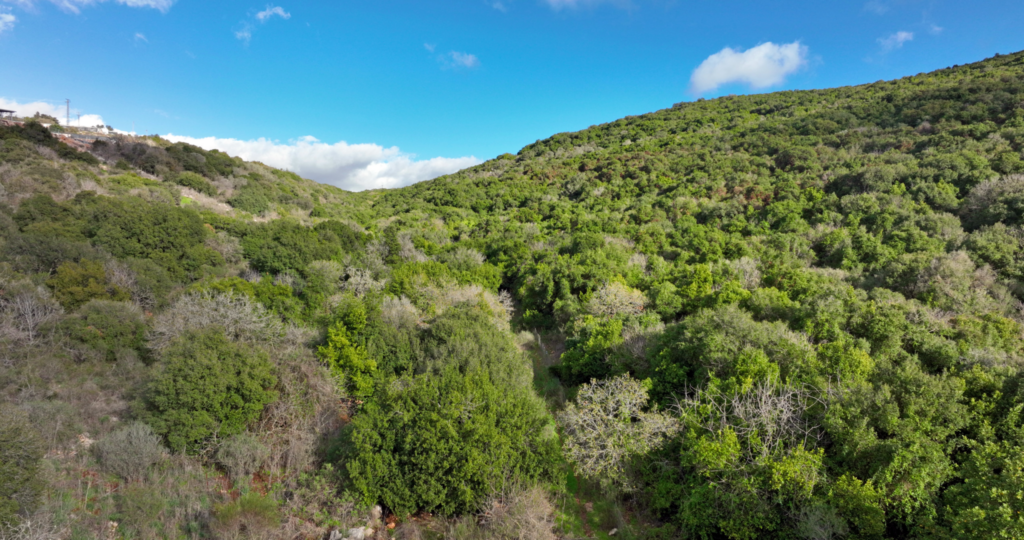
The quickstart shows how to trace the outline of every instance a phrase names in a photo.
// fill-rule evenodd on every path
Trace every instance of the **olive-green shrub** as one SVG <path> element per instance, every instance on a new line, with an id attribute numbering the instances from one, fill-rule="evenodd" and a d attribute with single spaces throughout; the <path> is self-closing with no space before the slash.
<path id="1" fill-rule="evenodd" d="M 166 349 L 145 392 L 143 418 L 162 436 L 173 451 L 197 451 L 205 440 L 211 436 L 226 437 L 243 432 L 248 425 L 259 417 L 265 406 L 276 399 L 274 367 L 266 352 L 227 340 L 221 328 L 214 327 L 205 330 L 186 332 Z"/>

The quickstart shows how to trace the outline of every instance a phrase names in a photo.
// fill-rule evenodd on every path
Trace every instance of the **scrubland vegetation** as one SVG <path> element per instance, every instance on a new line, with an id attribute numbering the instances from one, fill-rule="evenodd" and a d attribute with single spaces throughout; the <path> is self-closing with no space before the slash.
<path id="1" fill-rule="evenodd" d="M 569 538 L 697 539 L 911 539 L 1021 538 L 1024 523 L 1024 53 L 892 81 L 847 88 L 703 100 L 547 139 L 460 173 L 397 190 L 350 194 L 254 163 L 155 138 L 74 151 L 33 122 L 0 133 L 0 538 L 261 538 L 542 539 Z"/>

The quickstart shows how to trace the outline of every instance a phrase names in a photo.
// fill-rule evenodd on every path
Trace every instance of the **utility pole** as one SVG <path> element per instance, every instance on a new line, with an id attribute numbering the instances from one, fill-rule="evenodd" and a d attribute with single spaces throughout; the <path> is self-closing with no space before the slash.
<path id="1" fill-rule="evenodd" d="M 70 100 L 66 98 L 66 126 L 70 127 Z"/>
<path id="2" fill-rule="evenodd" d="M 81 120 L 81 114 L 79 113 L 77 114 L 78 118 L 78 127 L 81 127 L 81 123 L 80 118 Z"/>

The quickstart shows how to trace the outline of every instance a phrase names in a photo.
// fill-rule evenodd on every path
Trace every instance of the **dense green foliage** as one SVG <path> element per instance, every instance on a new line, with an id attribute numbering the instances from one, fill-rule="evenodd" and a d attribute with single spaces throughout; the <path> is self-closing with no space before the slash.
<path id="1" fill-rule="evenodd" d="M 73 341 L 86 345 L 100 352 L 109 360 L 114 360 L 119 352 L 127 350 L 141 352 L 145 346 L 146 325 L 140 310 L 124 302 L 94 299 L 85 304 L 74 314 L 61 321 L 57 326 Z"/>
<path id="2" fill-rule="evenodd" d="M 401 515 L 419 510 L 449 515 L 472 511 L 505 482 L 519 482 L 540 479 L 552 473 L 556 457 L 556 436 L 542 406 L 522 388 L 503 389 L 495 385 L 484 372 L 475 371 L 465 376 L 452 368 L 437 375 L 398 379 L 380 388 L 374 398 L 355 419 L 352 434 L 354 456 L 347 466 L 355 485 L 367 503 L 380 502 Z"/>
<path id="3" fill-rule="evenodd" d="M 165 437 L 170 448 L 175 451 L 196 450 L 199 443 L 212 436 L 224 437 L 243 432 L 248 425 L 257 419 L 267 404 L 275 400 L 277 395 L 274 389 L 277 381 L 266 353 L 232 343 L 225 338 L 222 329 L 214 328 L 202 332 L 186 334 L 163 353 L 160 369 L 154 376 L 146 391 L 144 417 L 153 427 L 155 432 Z"/>
<path id="4" fill-rule="evenodd" d="M 38 474 L 43 453 L 42 445 L 39 436 L 32 428 L 26 415 L 12 406 L 3 403 L 0 407 L 0 528 L 9 525 L 33 510 L 38 501 L 42 487 Z"/>
<path id="5" fill-rule="evenodd" d="M 495 530 L 518 493 L 547 493 L 542 514 L 505 537 L 581 537 L 616 527 L 624 537 L 728 539 L 882 539 L 1015 538 L 1023 535 L 1024 285 L 1024 53 L 895 80 L 845 88 L 701 100 L 547 139 L 458 173 L 398 190 L 346 193 L 268 167 L 158 138 L 124 138 L 75 154 L 37 124 L 0 129 L 0 393 L 39 426 L 60 494 L 75 493 L 79 537 L 121 519 L 121 536 L 232 536 L 262 528 L 289 538 L 300 521 L 323 537 L 375 503 L 397 514 L 429 513 L 470 516 L 458 526 Z M 211 483 L 189 480 L 212 472 L 230 478 L 234 492 L 181 495 L 174 489 Z M 135 481 L 124 493 L 95 494 L 92 468 Z M 87 429 L 101 441 L 98 466 L 77 451 Z M 25 486 L 34 485 L 34 450 L 17 467 Z M 6 504 L 0 511 L 25 513 L 32 505 Z M 182 455 L 163 462 L 161 444 Z M 182 198 L 183 187 L 204 195 Z"/>

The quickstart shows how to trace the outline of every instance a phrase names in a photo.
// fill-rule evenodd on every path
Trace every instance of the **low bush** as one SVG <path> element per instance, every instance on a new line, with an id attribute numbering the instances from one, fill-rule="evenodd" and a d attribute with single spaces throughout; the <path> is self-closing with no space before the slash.
<path id="1" fill-rule="evenodd" d="M 35 507 L 42 493 L 42 484 L 39 478 L 40 464 L 44 453 L 42 444 L 31 425 L 27 416 L 23 412 L 8 404 L 0 404 L 0 528 L 15 523 L 20 515 L 24 515 Z"/>
<path id="2" fill-rule="evenodd" d="M 130 300 L 130 293 L 123 288 L 109 282 L 103 264 L 95 261 L 84 260 L 79 263 L 69 261 L 62 264 L 57 268 L 56 274 L 45 283 L 53 290 L 55 298 L 68 310 L 73 310 L 93 299 L 120 301 Z"/>
<path id="3" fill-rule="evenodd" d="M 275 400 L 277 380 L 267 353 L 227 340 L 222 328 L 214 327 L 202 331 L 185 333 L 163 352 L 162 360 L 145 393 L 143 417 L 164 438 L 173 451 L 198 451 L 202 443 L 211 436 L 226 437 L 243 432 L 248 425 L 259 417 L 265 406 Z"/>
<path id="4" fill-rule="evenodd" d="M 216 457 L 217 461 L 229 474 L 236 481 L 250 476 L 261 468 L 269 456 L 269 448 L 265 445 L 254 435 L 250 433 L 241 433 L 230 437 L 224 440 L 217 449 Z"/>
<path id="5" fill-rule="evenodd" d="M 399 379 L 379 389 L 354 420 L 351 441 L 352 458 L 346 464 L 354 487 L 367 505 L 380 503 L 401 516 L 420 511 L 451 515 L 477 511 L 495 489 L 508 482 L 527 482 L 550 477 L 556 465 L 558 451 L 556 434 L 542 403 L 527 390 L 496 386 L 485 373 L 478 371 L 465 375 L 452 368 L 441 374 Z"/>
<path id="6" fill-rule="evenodd" d="M 66 318 L 58 324 L 58 328 L 66 334 L 73 341 L 87 345 L 103 353 L 108 360 L 114 361 L 119 350 L 126 349 L 139 351 L 143 348 L 146 326 L 141 310 L 131 304 L 106 300 L 91 300 L 80 308 L 74 315 Z"/>
<path id="7" fill-rule="evenodd" d="M 222 328 L 226 336 L 233 340 L 247 343 L 272 341 L 282 334 L 282 326 L 279 319 L 248 295 L 228 294 L 213 292 L 199 292 L 183 295 L 168 309 L 156 317 L 149 337 L 151 346 L 157 350 L 163 350 L 175 340 L 189 331 L 200 330 L 213 326 Z"/>
<path id="8" fill-rule="evenodd" d="M 273 529 L 279 525 L 281 520 L 279 506 L 276 500 L 268 495 L 262 495 L 256 492 L 248 492 L 235 501 L 215 506 L 214 511 L 214 520 L 211 527 L 220 539 L 269 539 L 274 537 Z"/>
<path id="9" fill-rule="evenodd" d="M 97 458 L 104 470 L 129 481 L 136 481 L 142 479 L 149 467 L 160 460 L 165 451 L 159 436 L 155 434 L 150 426 L 140 422 L 134 422 L 125 427 L 113 432 L 98 442 L 94 447 Z"/>
<path id="10" fill-rule="evenodd" d="M 177 184 L 194 190 L 210 197 L 216 197 L 218 193 L 216 188 L 205 178 L 198 174 L 189 171 L 185 171 L 173 177 L 173 181 Z"/>

